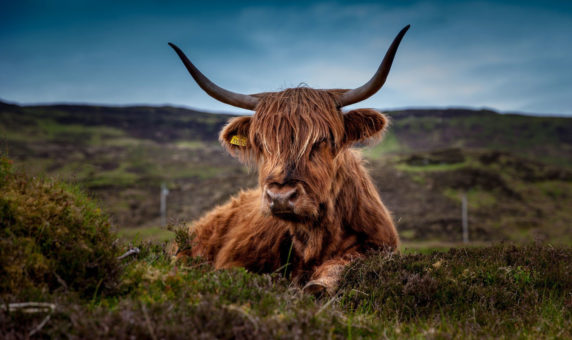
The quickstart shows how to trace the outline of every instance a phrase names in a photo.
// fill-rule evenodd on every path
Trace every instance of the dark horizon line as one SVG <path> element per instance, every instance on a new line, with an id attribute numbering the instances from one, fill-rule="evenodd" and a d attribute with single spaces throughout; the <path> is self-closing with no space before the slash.
<path id="1" fill-rule="evenodd" d="M 169 103 L 159 104 L 143 104 L 139 103 L 127 104 L 94 103 L 88 102 L 68 102 L 64 101 L 58 102 L 19 103 L 14 101 L 10 101 L 0 98 L 0 103 L 24 107 L 70 106 L 85 106 L 98 107 L 121 108 L 146 107 L 163 108 L 167 107 L 170 108 L 181 109 L 205 113 L 227 115 L 244 115 L 234 111 L 216 111 L 189 106 Z M 502 111 L 486 106 L 478 107 L 458 105 L 449 106 L 445 105 L 443 106 L 416 106 L 388 108 L 383 109 L 379 108 L 373 108 L 382 112 L 415 111 L 459 110 L 482 111 L 488 111 L 499 114 L 508 115 L 519 115 L 537 117 L 572 118 L 572 113 L 537 113 L 518 111 Z"/>

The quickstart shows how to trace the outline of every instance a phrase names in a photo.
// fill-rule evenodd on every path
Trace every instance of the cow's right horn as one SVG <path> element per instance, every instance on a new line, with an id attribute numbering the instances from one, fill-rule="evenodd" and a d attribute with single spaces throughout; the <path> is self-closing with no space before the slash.
<path id="1" fill-rule="evenodd" d="M 212 97 L 224 103 L 241 108 L 250 110 L 254 110 L 258 102 L 258 98 L 248 95 L 232 92 L 218 86 L 211 81 L 198 70 L 190 61 L 186 56 L 176 45 L 169 43 L 169 44 L 176 52 L 191 75 L 200 87 L 208 94 Z"/>

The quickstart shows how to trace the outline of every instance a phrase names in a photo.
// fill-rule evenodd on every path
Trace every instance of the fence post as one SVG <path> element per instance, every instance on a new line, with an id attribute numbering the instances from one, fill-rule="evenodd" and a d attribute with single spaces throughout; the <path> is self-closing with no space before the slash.
<path id="1" fill-rule="evenodd" d="M 162 183 L 161 187 L 160 202 L 160 222 L 161 226 L 166 226 L 166 212 L 167 204 L 166 200 L 169 193 L 169 191 L 165 183 Z"/>
<path id="2" fill-rule="evenodd" d="M 468 243 L 469 241 L 468 220 L 468 207 L 467 196 L 465 192 L 463 192 L 462 195 L 462 231 L 463 243 Z"/>

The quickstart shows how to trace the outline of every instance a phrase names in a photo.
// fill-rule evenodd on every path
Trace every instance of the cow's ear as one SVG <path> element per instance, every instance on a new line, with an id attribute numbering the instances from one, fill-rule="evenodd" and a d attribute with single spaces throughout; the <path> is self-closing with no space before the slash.
<path id="1" fill-rule="evenodd" d="M 248 115 L 231 119 L 228 123 L 222 130 L 219 137 L 219 140 L 223 146 L 231 155 L 238 158 L 242 161 L 247 161 L 250 155 L 252 149 L 249 140 L 249 134 L 251 119 Z"/>
<path id="2" fill-rule="evenodd" d="M 386 127 L 388 124 L 388 118 L 384 115 L 377 111 L 372 109 L 357 109 L 346 113 L 343 115 L 344 119 L 345 137 L 344 142 L 350 145 L 355 143 L 374 144 L 380 140 Z"/>

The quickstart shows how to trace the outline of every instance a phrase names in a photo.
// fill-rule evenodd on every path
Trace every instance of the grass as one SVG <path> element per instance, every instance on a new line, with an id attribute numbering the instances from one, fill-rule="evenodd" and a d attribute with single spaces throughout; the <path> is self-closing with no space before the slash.
<path id="1" fill-rule="evenodd" d="M 147 242 L 151 241 L 156 242 L 162 242 L 172 240 L 174 239 L 174 233 L 170 231 L 165 228 L 154 226 L 149 227 L 129 228 L 123 228 L 118 231 L 119 236 L 125 240 L 135 244 L 142 241 Z"/>
<path id="2" fill-rule="evenodd" d="M 204 148 L 205 144 L 204 142 L 200 141 L 180 141 L 176 143 L 176 146 L 183 149 L 188 149 L 193 150 L 200 149 Z"/>
<path id="3" fill-rule="evenodd" d="M 397 137 L 394 132 L 388 131 L 384 136 L 380 143 L 372 147 L 364 147 L 363 152 L 364 156 L 371 159 L 381 159 L 385 155 L 393 153 L 404 152 L 408 149 L 402 145 L 399 141 Z"/>
<path id="4" fill-rule="evenodd" d="M 471 189 L 467 191 L 457 190 L 451 188 L 447 188 L 443 193 L 447 197 L 457 202 L 461 202 L 461 198 L 463 193 L 465 193 L 467 197 L 467 201 L 468 207 L 472 209 L 487 208 L 493 206 L 497 203 L 497 197 L 490 192 L 480 189 Z"/>
<path id="5" fill-rule="evenodd" d="M 404 164 L 398 164 L 396 167 L 398 170 L 408 172 L 436 172 L 438 171 L 443 172 L 452 171 L 460 169 L 467 167 L 467 162 L 462 163 L 448 164 L 434 164 L 419 166 L 415 166 Z"/>
<path id="6" fill-rule="evenodd" d="M 170 217 L 189 220 L 198 218 L 211 207 L 224 201 L 239 190 L 257 184 L 238 163 L 225 153 L 216 140 L 219 131 L 228 117 L 172 108 L 67 106 L 22 107 L 0 105 L 0 147 L 9 151 L 18 162 L 18 167 L 33 175 L 43 174 L 75 182 L 89 190 L 103 202 L 106 210 L 121 227 L 134 227 L 152 225 L 158 216 L 158 189 L 161 183 L 167 183 L 172 193 L 169 199 Z M 449 200 L 458 192 L 474 188 L 475 196 L 470 198 L 472 224 L 481 226 L 480 239 L 510 239 L 516 232 L 513 227 L 523 223 L 522 219 L 507 219 L 501 222 L 502 227 L 491 227 L 496 216 L 516 215 L 544 221 L 549 239 L 568 239 L 571 214 L 567 208 L 570 179 L 544 179 L 554 183 L 542 185 L 521 180 L 529 169 L 533 177 L 542 176 L 543 170 L 522 162 L 514 167 L 514 155 L 500 155 L 498 162 L 486 165 L 480 164 L 476 151 L 495 153 L 491 148 L 498 148 L 541 161 L 548 157 L 569 164 L 570 144 L 568 139 L 571 119 L 526 117 L 495 114 L 483 111 L 437 110 L 430 111 L 389 112 L 392 122 L 387 133 L 378 145 L 363 148 L 363 152 L 370 160 L 370 172 L 381 190 L 391 189 L 391 193 L 382 193 L 382 197 L 396 216 L 403 217 L 404 230 L 415 231 L 415 238 L 448 237 L 456 218 L 458 202 Z M 483 181 L 500 177 L 507 188 L 520 195 L 522 201 L 507 199 L 503 192 L 487 187 Z M 467 148 L 441 155 L 431 151 L 463 145 Z M 534 240 L 539 233 L 534 222 L 530 225 L 527 239 Z M 540 217 L 522 211 L 527 205 L 535 207 Z M 137 197 L 130 195 L 134 191 L 142 194 Z M 465 161 L 454 160 L 465 156 Z"/>
<path id="7" fill-rule="evenodd" d="M 191 167 L 185 167 L 165 169 L 165 172 L 163 172 L 163 176 L 172 180 L 177 179 L 186 178 L 190 178 L 195 177 L 201 179 L 206 179 L 215 177 L 223 172 L 231 170 L 235 170 L 235 168 L 230 168 L 226 169 L 223 167 L 216 167 L 205 164 L 197 164 Z"/>
<path id="8" fill-rule="evenodd" d="M 572 286 L 569 275 L 572 253 L 570 249 L 536 245 L 521 247 L 499 246 L 397 255 L 374 253 L 347 268 L 336 296 L 319 298 L 304 293 L 280 274 L 254 274 L 241 269 L 217 270 L 199 259 L 187 259 L 174 262 L 166 255 L 162 246 L 142 243 L 140 255 L 126 262 L 119 292 L 114 295 L 96 295 L 88 300 L 82 300 L 58 293 L 44 295 L 42 299 L 58 305 L 50 320 L 37 334 L 42 337 L 113 338 L 177 338 L 182 336 L 193 338 L 340 338 L 450 338 L 514 337 L 527 338 L 572 336 L 570 293 Z M 26 334 L 42 320 L 43 315 L 10 314 L 2 313 L 0 317 L 0 334 Z"/>
<path id="9" fill-rule="evenodd" d="M 141 177 L 136 174 L 128 170 L 128 163 L 121 163 L 119 168 L 107 171 L 101 171 L 96 174 L 92 176 L 87 177 L 84 181 L 85 185 L 91 188 L 100 187 L 108 187 L 112 186 L 127 187 L 133 185 Z"/>
<path id="10" fill-rule="evenodd" d="M 461 194 L 466 193 L 469 206 L 469 221 L 471 238 L 478 240 L 512 240 L 518 242 L 530 242 L 540 238 L 554 243 L 571 245 L 570 227 L 572 222 L 570 210 L 565 207 L 572 205 L 571 171 L 538 162 L 530 161 L 511 154 L 495 151 L 464 151 L 457 149 L 447 149 L 421 153 L 417 153 L 399 157 L 393 164 L 397 170 L 410 176 L 411 181 L 431 191 L 432 198 L 423 203 L 440 214 L 432 217 L 432 209 L 426 209 L 426 214 L 418 215 L 416 223 L 406 227 L 402 235 L 406 239 L 437 236 L 421 235 L 423 228 L 419 227 L 425 217 L 430 229 L 432 223 L 443 222 L 449 230 L 457 224 L 460 229 Z"/>
<path id="11" fill-rule="evenodd" d="M 50 120 L 45 120 L 40 123 L 41 131 L 45 136 L 46 139 L 60 142 L 79 143 L 91 145 L 100 145 L 107 140 L 117 138 L 124 137 L 124 132 L 120 129 L 109 127 L 95 127 L 73 124 L 60 124 Z"/>
<path id="12" fill-rule="evenodd" d="M 146 227 L 128 228 L 123 228 L 118 231 L 118 235 L 126 242 L 130 244 L 137 244 L 142 242 L 161 243 L 168 241 L 173 241 L 176 237 L 176 233 L 165 227 L 151 226 Z M 422 240 L 420 241 L 402 241 L 399 248 L 400 252 L 405 254 L 420 253 L 430 253 L 436 251 L 447 251 L 452 248 L 461 247 L 471 247 L 469 248 L 490 246 L 491 242 L 472 241 L 468 245 L 461 242 L 447 242 L 439 240 Z M 408 234 L 414 231 L 409 230 L 400 232 L 400 236 L 411 239 L 414 236 Z"/>
<path id="13" fill-rule="evenodd" d="M 395 119 L 393 129 L 378 146 L 363 149 L 367 158 L 387 158 L 418 185 L 410 193 L 426 187 L 454 202 L 452 209 L 460 214 L 459 192 L 468 191 L 471 239 L 482 229 L 497 237 L 523 242 L 547 236 L 551 243 L 521 246 L 495 245 L 484 241 L 465 244 L 441 241 L 444 235 L 421 235 L 423 220 L 401 234 L 405 238 L 427 237 L 426 241 L 403 242 L 399 255 L 374 253 L 348 267 L 336 296 L 318 298 L 304 293 L 284 276 L 284 271 L 268 274 L 251 273 L 242 269 L 216 270 L 199 259 L 173 261 L 167 253 L 165 241 L 176 236 L 159 227 L 121 229 L 118 236 L 111 231 L 105 214 L 77 187 L 43 177 L 35 178 L 9 174 L 10 161 L 0 158 L 0 338 L 26 338 L 34 329 L 38 338 L 369 338 L 572 338 L 571 248 L 570 215 L 572 184 L 565 173 L 559 174 L 536 162 L 522 162 L 510 154 L 500 154 L 495 161 L 484 162 L 480 153 L 462 151 L 466 160 L 438 162 L 442 155 L 420 154 L 431 164 L 405 163 L 393 154 L 446 143 L 447 125 L 467 135 L 451 139 L 460 146 L 498 148 L 568 167 L 571 159 L 562 156 L 571 146 L 556 138 L 564 120 L 486 116 L 444 119 Z M 226 168 L 228 161 L 212 140 L 196 142 L 207 126 L 197 125 L 191 130 L 178 132 L 183 118 L 152 127 L 154 132 L 179 133 L 146 139 L 119 124 L 81 125 L 81 119 L 96 119 L 98 115 L 78 114 L 73 123 L 58 123 L 74 117 L 46 109 L 25 124 L 12 126 L 11 120 L 0 126 L 1 140 L 23 152 L 25 160 L 18 167 L 36 173 L 51 172 L 65 178 L 75 178 L 84 186 L 119 188 L 105 196 L 109 209 L 132 211 L 129 205 L 156 196 L 162 176 L 175 180 L 189 179 L 188 184 L 215 176 L 227 177 L 229 182 L 241 182 L 240 168 Z M 6 304 L 27 301 L 48 302 L 56 304 L 56 309 L 42 328 L 47 313 L 6 312 Z M 116 257 L 128 249 L 127 243 L 137 245 L 142 253 L 119 262 Z M 198 193 L 199 184 L 188 189 L 201 200 L 216 194 L 210 186 Z M 200 118 L 213 126 L 212 136 L 216 139 L 215 119 Z M 407 196 L 403 203 L 416 205 L 417 196 Z M 149 195 L 135 184 L 151 186 Z M 15 121 L 26 117 L 16 114 L 7 117 Z M 150 210 L 151 205 L 137 211 L 138 216 Z M 394 193 L 407 189 L 403 181 Z M 418 214 L 427 216 L 434 206 Z M 43 126 L 50 113 L 53 119 Z M 569 246 L 551 246 L 558 242 Z M 422 141 L 417 147 L 411 142 Z"/>
<path id="14" fill-rule="evenodd" d="M 424 254 L 428 254 L 436 251 L 441 252 L 445 252 L 451 249 L 456 248 L 470 248 L 489 247 L 494 243 L 490 242 L 476 241 L 472 241 L 466 244 L 461 242 L 447 242 L 440 240 L 425 240 L 421 241 L 403 241 L 399 247 L 399 251 L 404 254 L 414 254 L 419 253 Z"/>
<path id="15" fill-rule="evenodd" d="M 411 148 L 423 150 L 450 147 L 465 147 L 507 151 L 531 159 L 540 160 L 549 164 L 570 167 L 571 163 L 570 158 L 563 156 L 572 150 L 570 143 L 566 137 L 572 127 L 569 118 L 539 117 L 505 114 L 495 114 L 491 112 L 482 112 L 472 111 L 452 113 L 446 118 L 437 115 L 413 116 L 399 112 L 390 113 L 393 119 L 391 128 L 396 134 L 403 145 Z"/>
<path id="16" fill-rule="evenodd" d="M 78 187 L 38 178 L 29 178 L 12 172 L 10 161 L 3 156 L 0 160 L 0 225 L 2 246 L 0 250 L 0 338 L 6 339 L 30 337 L 55 338 L 125 339 L 130 338 L 252 338 L 256 339 L 281 338 L 453 338 L 513 337 L 534 339 L 540 337 L 569 338 L 572 334 L 572 248 L 535 244 L 523 246 L 483 244 L 462 248 L 457 244 L 405 244 L 400 254 L 374 252 L 348 266 L 342 276 L 340 287 L 334 296 L 316 297 L 304 292 L 280 272 L 263 274 L 249 272 L 241 268 L 217 270 L 200 258 L 173 259 L 168 253 L 169 243 L 147 242 L 140 240 L 156 232 L 156 227 L 138 231 L 139 254 L 119 260 L 118 255 L 127 250 L 127 245 L 110 232 L 105 216 Z M 34 312 L 8 311 L 6 306 L 16 302 L 42 302 L 54 304 L 54 309 Z M 178 243 L 189 243 L 187 233 L 176 232 Z"/>
<path id="17" fill-rule="evenodd" d="M 542 191 L 542 193 L 554 199 L 561 200 L 566 200 L 571 198 L 570 195 L 572 192 L 572 183 L 564 183 L 561 181 L 545 181 L 537 183 L 537 187 Z"/>
<path id="18" fill-rule="evenodd" d="M 121 138 L 125 138 L 124 132 L 117 128 L 102 126 L 89 126 L 73 124 L 61 124 L 52 119 L 46 118 L 40 118 L 34 121 L 34 124 L 30 124 L 21 129 L 15 131 L 8 129 L 2 129 L 2 134 L 7 141 L 36 142 L 46 141 L 47 140 L 59 143 L 71 143 L 85 145 L 100 145 L 105 143 L 109 140 Z"/>

